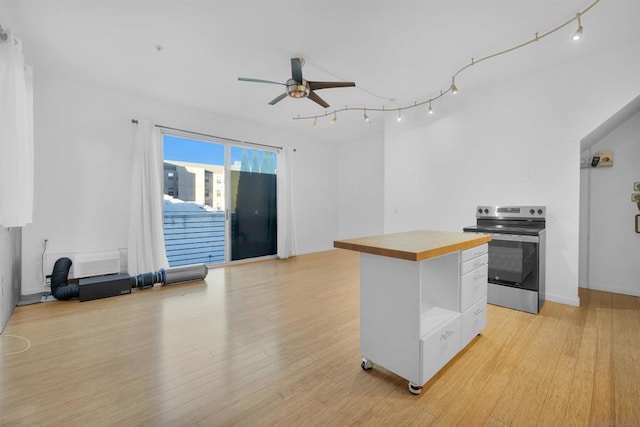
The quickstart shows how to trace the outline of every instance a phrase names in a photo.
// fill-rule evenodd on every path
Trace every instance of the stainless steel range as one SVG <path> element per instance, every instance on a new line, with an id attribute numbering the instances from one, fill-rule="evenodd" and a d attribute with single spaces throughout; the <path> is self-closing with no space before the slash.
<path id="1" fill-rule="evenodd" d="M 488 303 L 537 314 L 543 306 L 545 298 L 546 206 L 478 206 L 476 212 L 477 223 L 473 226 L 464 227 L 463 231 L 492 235 L 492 240 L 489 244 L 488 277 Z"/>

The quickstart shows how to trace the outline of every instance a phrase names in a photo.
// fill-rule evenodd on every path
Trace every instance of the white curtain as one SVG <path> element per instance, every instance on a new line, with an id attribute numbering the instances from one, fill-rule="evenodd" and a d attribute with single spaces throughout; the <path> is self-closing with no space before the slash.
<path id="1" fill-rule="evenodd" d="M 163 211 L 164 207 L 163 184 L 163 162 L 162 135 L 155 125 L 146 120 L 139 120 L 136 131 L 135 139 L 129 231 L 128 260 L 128 272 L 132 275 L 155 271 L 161 268 L 168 268 L 163 232 Z"/>
<path id="2" fill-rule="evenodd" d="M 293 208 L 293 175 L 292 160 L 287 148 L 284 148 L 279 151 L 277 161 L 277 225 L 278 229 L 277 244 L 277 256 L 281 259 L 286 259 L 296 254 L 295 241 L 295 218 Z"/>
<path id="3" fill-rule="evenodd" d="M 0 42 L 0 226 L 9 227 L 22 227 L 32 222 L 33 208 L 33 177 L 34 173 L 33 132 L 33 80 L 31 67 L 27 66 L 22 51 L 22 43 L 9 30 L 7 40 Z"/>

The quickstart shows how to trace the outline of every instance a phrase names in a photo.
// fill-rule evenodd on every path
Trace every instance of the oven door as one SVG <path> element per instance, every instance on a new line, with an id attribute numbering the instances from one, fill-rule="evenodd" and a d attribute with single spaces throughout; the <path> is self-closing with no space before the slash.
<path id="1" fill-rule="evenodd" d="M 526 289 L 538 291 L 538 271 L 539 237 L 535 236 L 503 234 L 492 234 L 492 241 L 489 242 L 488 281 L 492 283 Z"/>

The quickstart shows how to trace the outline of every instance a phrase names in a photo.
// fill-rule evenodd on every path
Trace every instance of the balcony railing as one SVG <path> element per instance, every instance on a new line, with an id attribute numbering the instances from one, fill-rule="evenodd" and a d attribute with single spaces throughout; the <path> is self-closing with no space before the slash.
<path id="1" fill-rule="evenodd" d="M 225 217 L 224 212 L 213 212 L 204 210 L 181 210 L 175 209 L 165 210 L 164 219 L 164 235 L 167 258 L 170 266 L 176 266 L 197 263 L 211 264 L 224 262 L 225 226 Z"/>

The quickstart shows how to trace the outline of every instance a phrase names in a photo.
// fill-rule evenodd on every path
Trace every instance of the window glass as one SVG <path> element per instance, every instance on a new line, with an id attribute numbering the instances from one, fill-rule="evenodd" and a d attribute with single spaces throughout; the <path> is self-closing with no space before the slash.
<path id="1" fill-rule="evenodd" d="M 216 200 L 214 209 L 210 179 L 213 174 L 224 174 L 224 157 L 225 145 L 164 134 L 163 139 L 165 176 L 164 225 L 165 246 L 170 266 L 175 266 L 199 263 L 212 264 L 224 262 L 225 250 L 225 200 Z M 169 181 L 174 182 L 172 186 L 167 185 Z"/>

